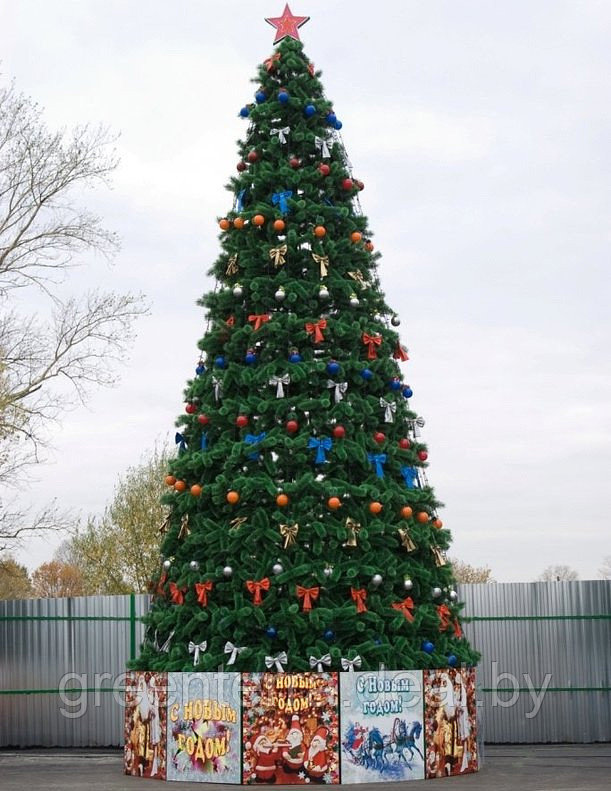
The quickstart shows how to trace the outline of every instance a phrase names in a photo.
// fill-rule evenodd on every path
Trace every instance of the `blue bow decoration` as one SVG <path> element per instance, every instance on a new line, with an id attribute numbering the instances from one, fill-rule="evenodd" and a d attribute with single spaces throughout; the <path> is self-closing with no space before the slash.
<path id="1" fill-rule="evenodd" d="M 293 193 L 290 189 L 285 191 L 272 194 L 272 203 L 274 206 L 279 205 L 280 210 L 282 214 L 287 214 L 289 211 L 287 200 L 292 197 Z"/>
<path id="2" fill-rule="evenodd" d="M 324 197 L 323 198 L 323 203 L 333 208 L 336 215 L 339 211 L 332 199 L 327 196 L 326 196 Z"/>
<path id="3" fill-rule="evenodd" d="M 327 437 L 318 438 L 314 437 L 311 437 L 308 442 L 308 448 L 316 450 L 315 464 L 322 464 L 326 463 L 326 452 L 331 450 L 333 444 L 331 439 Z"/>
<path id="4" fill-rule="evenodd" d="M 383 465 L 386 463 L 387 458 L 387 454 L 375 454 L 370 452 L 368 454 L 368 458 L 371 463 L 374 464 L 377 477 L 382 478 L 384 477 Z"/>
<path id="5" fill-rule="evenodd" d="M 416 488 L 415 482 L 418 480 L 418 473 L 417 468 L 405 465 L 401 467 L 400 471 L 405 481 L 406 487 L 410 489 Z"/>
<path id="6" fill-rule="evenodd" d="M 245 444 L 253 445 L 257 444 L 263 441 L 266 437 L 266 432 L 262 432 L 257 435 L 251 434 L 247 434 L 244 439 Z M 259 457 L 259 452 L 255 452 L 248 455 L 248 459 L 253 460 L 257 460 Z"/>
<path id="7" fill-rule="evenodd" d="M 176 432 L 175 437 L 175 442 L 178 446 L 179 444 L 178 453 L 179 456 L 183 455 L 187 449 L 187 443 L 185 437 L 180 433 Z"/>
<path id="8" fill-rule="evenodd" d="M 245 205 L 245 201 L 246 189 L 242 189 L 237 195 L 236 202 L 237 200 L 237 208 L 238 212 L 243 210 Z"/>
<path id="9" fill-rule="evenodd" d="M 201 450 L 207 450 L 208 448 L 208 438 L 206 433 L 202 433 L 201 438 Z"/>

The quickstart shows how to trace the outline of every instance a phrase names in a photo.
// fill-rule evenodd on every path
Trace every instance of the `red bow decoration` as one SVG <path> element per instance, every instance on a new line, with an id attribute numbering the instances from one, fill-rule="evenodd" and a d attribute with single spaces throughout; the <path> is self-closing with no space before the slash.
<path id="1" fill-rule="evenodd" d="M 276 52 L 271 56 L 264 60 L 264 65 L 269 73 L 274 69 L 275 62 L 279 61 L 282 55 L 278 52 Z"/>
<path id="2" fill-rule="evenodd" d="M 248 316 L 248 322 L 254 322 L 254 326 L 253 331 L 258 331 L 263 324 L 271 319 L 271 316 L 268 314 L 252 314 Z"/>
<path id="3" fill-rule="evenodd" d="M 368 352 L 367 356 L 370 361 L 377 358 L 376 346 L 380 346 L 382 342 L 382 335 L 370 335 L 364 332 L 362 336 L 362 341 L 364 345 L 368 346 Z"/>
<path id="4" fill-rule="evenodd" d="M 313 62 L 309 62 L 308 65 L 308 70 L 311 76 L 315 76 L 315 67 Z"/>
<path id="5" fill-rule="evenodd" d="M 177 586 L 175 582 L 170 582 L 169 586 L 171 601 L 174 604 L 182 605 L 184 602 L 184 593 L 186 589 L 182 589 Z"/>
<path id="6" fill-rule="evenodd" d="M 321 331 L 327 328 L 327 321 L 324 319 L 322 319 L 315 323 L 309 322 L 305 324 L 306 333 L 315 335 L 314 336 L 312 341 L 316 344 L 321 342 L 325 339 Z"/>
<path id="7" fill-rule="evenodd" d="M 365 601 L 367 597 L 367 592 L 365 588 L 357 589 L 351 587 L 351 598 L 356 604 L 357 613 L 362 613 L 367 612 L 367 608 L 365 604 Z"/>
<path id="8" fill-rule="evenodd" d="M 392 608 L 398 611 L 401 611 L 402 613 L 408 621 L 413 622 L 414 620 L 412 613 L 414 606 L 413 600 L 409 597 L 406 597 L 402 602 L 395 602 L 391 604 Z"/>
<path id="9" fill-rule="evenodd" d="M 266 577 L 258 581 L 251 580 L 247 580 L 245 584 L 250 594 L 254 594 L 253 604 L 258 606 L 262 604 L 261 590 L 267 591 L 270 587 L 270 579 Z"/>
<path id="10" fill-rule="evenodd" d="M 458 639 L 463 638 L 463 633 L 458 619 L 457 617 L 454 621 L 454 636 Z"/>
<path id="11" fill-rule="evenodd" d="M 393 353 L 393 358 L 401 361 L 405 361 L 409 360 L 408 354 L 406 348 L 402 346 L 400 342 L 397 342 L 395 349 Z"/>
<path id="12" fill-rule="evenodd" d="M 204 607 L 208 605 L 208 594 L 213 588 L 213 582 L 209 580 L 202 583 L 196 583 L 194 587 L 196 592 L 198 605 L 199 604 Z"/>
<path id="13" fill-rule="evenodd" d="M 160 596 L 165 596 L 165 591 L 164 586 L 167 580 L 167 574 L 164 572 L 160 578 L 157 585 L 156 589 L 156 593 Z"/>
<path id="14" fill-rule="evenodd" d="M 316 600 L 318 598 L 320 589 L 318 586 L 307 588 L 297 585 L 296 588 L 296 593 L 298 598 L 303 598 L 303 612 L 309 612 L 312 608 L 312 600 Z"/>
<path id="15" fill-rule="evenodd" d="M 444 631 L 448 628 L 450 624 L 450 620 L 451 612 L 446 604 L 442 604 L 437 607 L 437 611 L 440 619 L 440 630 Z"/>
<path id="16" fill-rule="evenodd" d="M 231 316 L 227 318 L 225 322 L 226 326 L 231 327 L 233 327 L 235 323 L 235 317 L 233 316 Z"/>

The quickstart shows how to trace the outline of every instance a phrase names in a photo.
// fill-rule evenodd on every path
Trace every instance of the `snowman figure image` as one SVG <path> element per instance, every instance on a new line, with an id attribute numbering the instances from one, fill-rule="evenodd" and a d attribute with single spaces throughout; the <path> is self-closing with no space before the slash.
<path id="1" fill-rule="evenodd" d="M 283 749 L 282 757 L 286 771 L 291 772 L 298 772 L 302 769 L 304 762 L 305 750 L 303 742 L 303 733 L 301 724 L 298 715 L 293 715 L 291 719 L 290 728 L 286 736 L 286 741 L 289 745 Z"/>
<path id="2" fill-rule="evenodd" d="M 319 726 L 315 732 L 309 746 L 304 766 L 310 778 L 317 780 L 321 780 L 323 776 L 328 770 L 327 745 L 327 739 L 329 732 L 328 728 L 324 726 Z"/>

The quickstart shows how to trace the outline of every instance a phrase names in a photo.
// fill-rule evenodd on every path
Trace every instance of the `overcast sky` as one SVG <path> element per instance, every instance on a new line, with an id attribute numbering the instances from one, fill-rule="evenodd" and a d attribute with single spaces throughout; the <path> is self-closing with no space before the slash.
<path id="1" fill-rule="evenodd" d="M 336 1 L 292 0 L 293 13 L 312 16 L 301 32 L 307 53 L 322 70 L 325 89 L 344 125 L 342 133 L 356 175 L 367 185 L 360 198 L 382 256 L 380 273 L 389 304 L 402 316 L 401 334 L 410 351 L 406 379 L 414 389 L 413 407 L 426 418 L 430 481 L 446 506 L 441 516 L 454 535 L 453 554 L 476 565 L 490 565 L 497 581 L 532 580 L 550 563 L 569 563 L 585 578 L 597 577 L 602 556 L 610 554 L 611 468 L 610 274 L 611 6 L 609 2 L 430 0 Z M 91 287 L 144 290 L 152 304 L 151 316 L 139 322 L 137 342 L 118 388 L 94 394 L 89 407 L 68 414 L 54 436 L 55 452 L 21 496 L 36 506 L 52 498 L 82 514 L 99 513 L 110 499 L 118 476 L 159 440 L 173 434 L 174 418 L 183 410 L 182 389 L 197 360 L 196 342 L 203 332 L 203 314 L 194 301 L 213 285 L 205 273 L 218 252 L 216 217 L 231 207 L 231 196 L 222 188 L 236 168 L 236 139 L 246 131 L 236 112 L 253 97 L 255 66 L 271 53 L 274 32 L 263 17 L 280 15 L 285 1 L 23 0 L 3 4 L 0 37 L 3 80 L 14 76 L 20 89 L 44 105 L 50 126 L 102 121 L 118 132 L 121 163 L 111 192 L 96 191 L 87 200 L 124 239 L 114 267 L 92 260 L 68 284 L 76 291 Z M 38 539 L 27 544 L 19 557 L 32 568 L 50 557 L 56 542 Z"/>

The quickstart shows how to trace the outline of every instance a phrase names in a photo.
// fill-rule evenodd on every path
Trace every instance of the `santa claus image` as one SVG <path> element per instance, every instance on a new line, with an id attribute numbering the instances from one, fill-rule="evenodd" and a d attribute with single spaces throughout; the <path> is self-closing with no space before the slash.
<path id="1" fill-rule="evenodd" d="M 304 763 L 305 749 L 303 743 L 303 733 L 301 724 L 298 715 L 293 715 L 291 719 L 290 728 L 286 736 L 286 741 L 287 745 L 283 750 L 282 757 L 286 771 L 291 772 L 297 772 L 301 770 Z"/>
<path id="2" fill-rule="evenodd" d="M 328 728 L 324 726 L 319 726 L 315 732 L 308 748 L 306 760 L 304 766 L 309 776 L 313 779 L 317 780 L 321 779 L 328 770 L 327 747 L 327 739 L 329 732 Z"/>
<path id="3" fill-rule="evenodd" d="M 253 744 L 253 750 L 256 756 L 256 762 L 254 768 L 255 777 L 258 782 L 275 782 L 276 763 L 278 756 L 275 746 L 266 734 L 265 730 L 261 730 L 258 737 Z"/>

